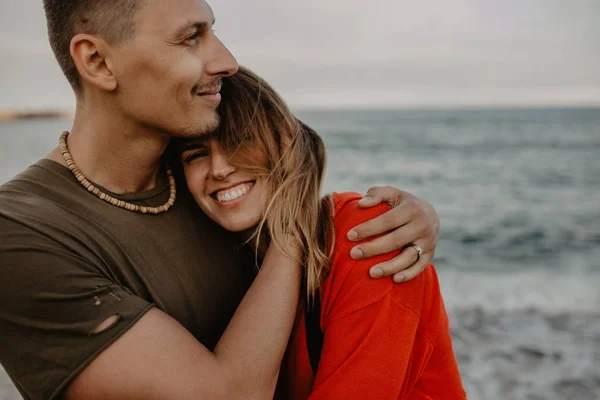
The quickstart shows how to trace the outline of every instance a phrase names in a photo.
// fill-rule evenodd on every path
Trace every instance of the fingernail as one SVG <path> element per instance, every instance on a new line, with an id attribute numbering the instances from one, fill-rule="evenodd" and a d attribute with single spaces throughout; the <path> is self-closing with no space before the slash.
<path id="1" fill-rule="evenodd" d="M 399 283 L 403 282 L 405 280 L 405 276 L 403 275 L 395 275 L 393 278 L 394 282 Z"/>
<path id="2" fill-rule="evenodd" d="M 349 240 L 354 241 L 358 239 L 358 233 L 356 231 L 352 230 L 348 232 L 347 236 Z"/>
<path id="3" fill-rule="evenodd" d="M 382 269 L 380 268 L 375 268 L 377 267 L 370 269 L 370 276 L 373 278 L 379 278 L 383 277 L 384 273 Z"/>
<path id="4" fill-rule="evenodd" d="M 371 196 L 367 195 L 363 197 L 359 202 L 359 203 L 363 203 L 373 200 L 373 198 Z"/>
<path id="5" fill-rule="evenodd" d="M 352 258 L 356 260 L 361 259 L 364 255 L 363 251 L 359 248 L 353 248 L 350 254 Z"/>

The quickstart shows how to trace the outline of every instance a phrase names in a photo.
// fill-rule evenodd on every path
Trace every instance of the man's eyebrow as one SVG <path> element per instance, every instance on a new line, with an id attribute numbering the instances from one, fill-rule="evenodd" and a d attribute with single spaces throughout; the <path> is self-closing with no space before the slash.
<path id="1" fill-rule="evenodd" d="M 183 36 L 189 31 L 193 29 L 195 31 L 202 32 L 207 30 L 216 23 L 216 20 L 213 18 L 211 22 L 206 21 L 196 22 L 189 23 L 181 27 L 177 32 L 177 36 Z"/>

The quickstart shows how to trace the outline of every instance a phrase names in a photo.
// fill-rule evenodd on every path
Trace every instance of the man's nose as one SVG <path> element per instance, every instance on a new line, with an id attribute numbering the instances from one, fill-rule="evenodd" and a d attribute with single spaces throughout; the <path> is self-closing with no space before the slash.
<path id="1" fill-rule="evenodd" d="M 217 37 L 213 35 L 212 47 L 210 45 L 210 56 L 206 66 L 208 75 L 215 76 L 224 77 L 233 75 L 238 71 L 239 65 L 236 59 L 233 55 Z"/>

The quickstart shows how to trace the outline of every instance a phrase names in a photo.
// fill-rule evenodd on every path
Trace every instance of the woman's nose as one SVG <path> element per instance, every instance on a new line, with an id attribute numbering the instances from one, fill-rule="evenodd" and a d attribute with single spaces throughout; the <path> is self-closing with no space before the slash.
<path id="1" fill-rule="evenodd" d="M 221 180 L 225 179 L 237 169 L 229 162 L 229 157 L 225 154 L 219 149 L 213 148 L 211 156 L 211 175 L 214 179 Z"/>

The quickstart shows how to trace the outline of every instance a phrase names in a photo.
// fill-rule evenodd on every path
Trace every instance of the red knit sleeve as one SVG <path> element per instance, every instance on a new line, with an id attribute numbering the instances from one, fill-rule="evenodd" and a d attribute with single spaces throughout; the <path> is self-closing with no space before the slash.
<path id="1" fill-rule="evenodd" d="M 424 307 L 424 298 L 429 303 L 441 303 L 440 287 L 428 283 L 436 279 L 433 267 L 429 266 L 424 273 L 407 283 L 394 284 L 390 278 L 374 280 L 367 275 L 371 266 L 394 257 L 398 252 L 356 262 L 349 257 L 349 252 L 356 243 L 349 242 L 346 238 L 347 231 L 357 225 L 387 211 L 388 207 L 384 205 L 362 210 L 358 205 L 359 196 L 352 194 L 334 195 L 337 210 L 335 218 L 336 238 L 332 268 L 323 289 L 322 298 L 321 326 L 324 332 L 323 349 L 317 374 L 310 399 L 390 399 L 413 398 L 412 390 L 425 369 L 434 349 L 440 326 L 436 321 L 421 321 L 431 316 L 422 314 L 422 310 L 435 310 L 430 307 Z M 425 386 L 416 390 L 423 394 L 428 390 Z M 463 397 L 444 397 L 450 399 L 458 399 Z M 440 318 L 434 314 L 431 318 Z"/>

